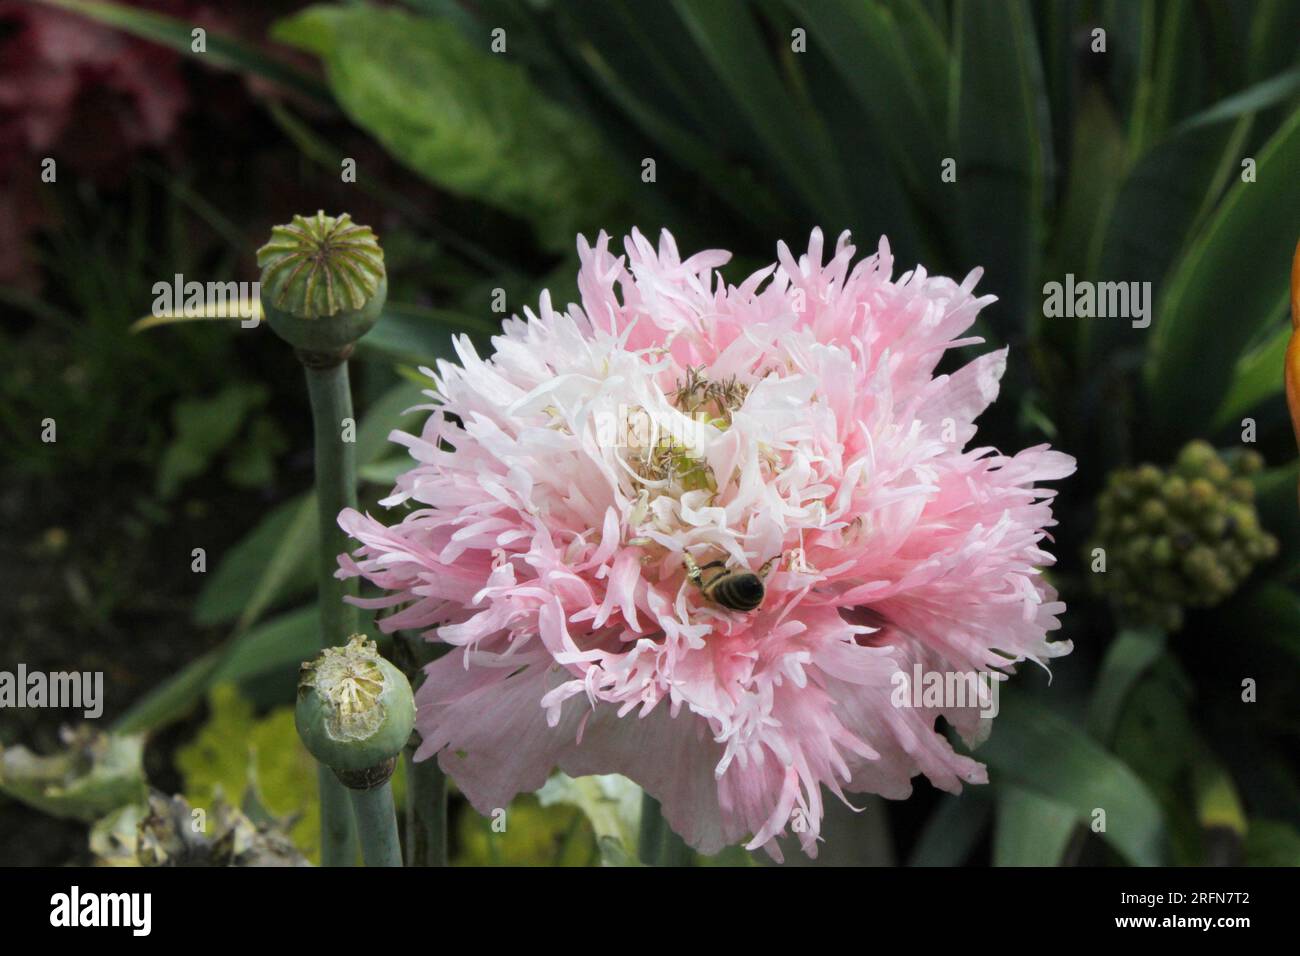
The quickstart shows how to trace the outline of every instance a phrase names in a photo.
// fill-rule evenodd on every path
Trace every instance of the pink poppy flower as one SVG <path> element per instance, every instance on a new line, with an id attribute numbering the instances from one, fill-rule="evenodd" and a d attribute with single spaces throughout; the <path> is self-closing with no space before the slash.
<path id="1" fill-rule="evenodd" d="M 361 546 L 340 559 L 340 576 L 361 575 L 388 593 L 366 607 L 402 607 L 381 622 L 384 630 L 417 629 L 454 649 L 429 667 L 417 701 L 422 758 L 433 756 L 483 814 L 541 786 L 555 767 L 569 774 L 624 773 L 661 802 L 668 823 L 701 853 L 742 842 L 781 857 L 777 841 L 789 828 L 809 855 L 816 852 L 824 789 L 844 800 L 854 791 L 904 799 L 917 773 L 949 792 L 987 779 L 982 764 L 956 752 L 935 725 L 940 715 L 971 745 L 989 730 L 976 701 L 918 700 L 897 693 L 900 675 L 954 672 L 1004 678 L 1017 661 L 1043 662 L 1070 651 L 1069 642 L 1047 640 L 1065 607 L 1041 576 L 1054 492 L 1036 485 L 1071 474 L 1073 459 L 1041 445 L 1010 456 L 972 445 L 976 418 L 996 396 L 1007 352 L 986 353 L 950 376 L 934 374 L 945 350 L 981 340 L 961 337 L 992 297 L 972 294 L 980 269 L 960 283 L 916 269 L 893 280 L 889 244 L 856 265 L 847 232 L 826 264 L 819 230 L 799 260 L 781 243 L 777 262 L 731 287 L 714 272 L 730 254 L 709 250 L 683 260 L 666 231 L 657 248 L 635 230 L 617 258 L 603 233 L 593 247 L 579 239 L 581 304 L 559 312 L 544 293 L 537 311 L 509 320 L 486 360 L 463 337 L 454 343 L 461 364 L 438 362 L 428 420 L 419 436 L 394 433 L 416 461 L 383 504 L 398 509 L 393 525 L 347 510 L 339 523 Z"/>

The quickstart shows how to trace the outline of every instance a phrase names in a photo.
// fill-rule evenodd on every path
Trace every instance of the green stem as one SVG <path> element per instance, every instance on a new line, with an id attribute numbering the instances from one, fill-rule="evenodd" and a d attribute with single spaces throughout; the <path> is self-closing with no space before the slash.
<path id="1" fill-rule="evenodd" d="M 349 791 L 356 822 L 364 862 L 367 867 L 401 867 L 402 863 L 395 808 L 390 780 L 370 789 L 354 789 Z"/>
<path id="2" fill-rule="evenodd" d="M 447 779 L 439 767 L 436 755 L 419 762 L 414 760 L 414 746 L 405 750 L 407 788 L 406 792 L 407 810 L 408 866 L 448 866 L 447 817 Z"/>
<path id="3" fill-rule="evenodd" d="M 659 853 L 663 840 L 663 833 L 666 827 L 659 802 L 648 793 L 644 791 L 642 801 L 638 840 L 638 855 L 642 863 L 648 866 L 659 866 Z"/>
<path id="4" fill-rule="evenodd" d="M 356 505 L 356 480 L 355 443 L 343 441 L 343 420 L 353 418 L 347 363 L 343 361 L 324 368 L 304 362 L 313 418 L 319 534 L 318 591 L 322 647 L 342 645 L 357 628 L 357 610 L 343 601 L 345 595 L 357 593 L 355 579 L 342 581 L 335 578 L 336 556 L 347 549 L 346 537 L 337 524 L 339 511 Z M 356 862 L 356 837 L 347 794 L 330 769 L 321 766 L 319 775 L 321 806 L 321 860 L 323 866 L 349 866 Z"/>
<path id="5" fill-rule="evenodd" d="M 356 860 L 356 836 L 353 818 L 346 789 L 339 782 L 331 769 L 323 765 L 318 765 L 318 772 L 321 812 L 321 866 L 353 866 Z"/>
<path id="6" fill-rule="evenodd" d="M 659 802 L 647 793 L 643 793 L 638 844 L 638 854 L 641 861 L 648 866 L 659 866 L 680 867 L 693 865 L 695 853 L 665 821 Z"/>
<path id="7" fill-rule="evenodd" d="M 668 867 L 688 867 L 694 864 L 695 856 L 694 852 L 678 834 L 665 822 L 660 851 L 661 865 Z"/>

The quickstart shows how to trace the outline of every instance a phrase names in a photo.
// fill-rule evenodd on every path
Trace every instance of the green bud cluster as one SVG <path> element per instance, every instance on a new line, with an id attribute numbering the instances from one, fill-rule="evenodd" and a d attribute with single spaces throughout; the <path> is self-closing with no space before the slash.
<path id="1" fill-rule="evenodd" d="M 1262 456 L 1249 450 L 1226 459 L 1205 441 L 1195 440 L 1183 448 L 1171 469 L 1163 470 L 1151 464 L 1112 473 L 1098 503 L 1098 523 L 1088 549 L 1090 561 L 1098 548 L 1105 550 L 1105 572 L 1092 575 L 1095 588 L 1110 599 L 1122 616 L 1132 623 L 1155 625 L 1171 631 L 1182 627 L 1185 608 L 1215 606 L 1232 594 L 1257 564 L 1276 555 L 1278 541 L 1260 527 L 1250 476 L 1263 468 Z"/>

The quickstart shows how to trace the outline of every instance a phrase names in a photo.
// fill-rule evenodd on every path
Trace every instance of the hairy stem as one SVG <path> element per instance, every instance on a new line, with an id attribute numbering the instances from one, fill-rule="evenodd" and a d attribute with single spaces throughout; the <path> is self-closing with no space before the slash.
<path id="1" fill-rule="evenodd" d="M 355 580 L 341 581 L 335 578 L 336 556 L 347 548 L 346 537 L 336 523 L 340 510 L 356 505 L 355 444 L 343 440 L 343 419 L 353 420 L 347 363 L 343 361 L 321 368 L 317 362 L 304 363 L 313 417 L 319 534 L 318 592 L 322 646 L 342 645 L 357 628 L 357 610 L 343 601 L 344 595 L 357 593 Z M 321 858 L 323 866 L 349 866 L 356 862 L 356 836 L 347 794 L 330 769 L 322 766 L 319 774 L 321 805 Z"/>
<path id="2" fill-rule="evenodd" d="M 390 780 L 370 789 L 354 789 L 349 791 L 356 822 L 364 862 L 367 867 L 401 867 L 402 863 L 395 808 Z"/>
<path id="3" fill-rule="evenodd" d="M 660 865 L 670 867 L 688 867 L 694 865 L 695 853 L 676 832 L 665 822 L 663 829 L 663 836 L 660 851 Z"/>
<path id="4" fill-rule="evenodd" d="M 643 792 L 638 841 L 638 855 L 642 863 L 648 866 L 659 866 L 659 853 L 666 824 L 663 818 L 660 804 L 647 792 Z"/>
<path id="5" fill-rule="evenodd" d="M 415 745 L 405 750 L 406 765 L 407 835 L 408 844 L 407 866 L 448 866 L 447 817 L 447 782 L 435 756 L 419 762 L 414 760 Z"/>
<path id="6" fill-rule="evenodd" d="M 406 858 L 408 866 L 448 866 L 447 809 L 447 782 L 435 754 L 418 763 L 413 759 L 421 741 L 416 731 L 404 751 L 406 774 Z M 393 659 L 405 672 L 413 688 L 418 690 L 425 678 L 425 667 L 439 655 L 439 649 L 414 633 L 403 632 L 393 646 Z"/>
<path id="7" fill-rule="evenodd" d="M 689 847 L 668 825 L 663 816 L 660 803 L 647 793 L 643 793 L 638 844 L 638 855 L 642 863 L 649 866 L 691 866 L 694 860 L 694 853 Z"/>

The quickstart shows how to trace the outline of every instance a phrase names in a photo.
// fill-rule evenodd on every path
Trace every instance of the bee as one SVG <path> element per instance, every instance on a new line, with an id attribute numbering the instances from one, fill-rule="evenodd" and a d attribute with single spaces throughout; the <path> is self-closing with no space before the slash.
<path id="1" fill-rule="evenodd" d="M 700 589 L 704 597 L 727 609 L 744 613 L 760 608 L 765 596 L 764 580 L 778 556 L 768 560 L 756 573 L 747 570 L 727 569 L 724 561 L 714 561 L 699 567 L 690 554 L 686 552 L 684 559 L 688 579 Z M 703 572 L 716 568 L 723 568 L 706 580 Z"/>

